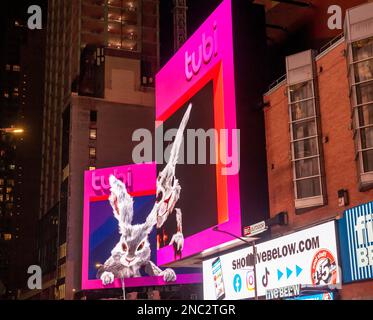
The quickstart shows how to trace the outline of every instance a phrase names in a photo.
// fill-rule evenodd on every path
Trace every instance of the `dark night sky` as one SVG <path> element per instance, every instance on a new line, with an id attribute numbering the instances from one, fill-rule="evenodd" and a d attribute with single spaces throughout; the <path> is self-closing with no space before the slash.
<path id="1" fill-rule="evenodd" d="M 160 13 L 161 17 L 160 22 L 160 39 L 161 61 L 161 65 L 163 65 L 172 57 L 173 53 L 173 0 L 160 0 Z M 187 15 L 187 22 L 188 36 L 192 35 L 204 21 L 213 11 L 221 2 L 223 0 L 188 0 L 187 3 L 188 8 Z"/>
<path id="2" fill-rule="evenodd" d="M 6 0 L 2 2 L 2 7 L 0 11 L 0 42 L 1 44 L 7 31 L 9 25 L 14 25 L 14 20 L 20 20 L 24 22 L 27 21 L 28 16 L 27 10 L 30 5 L 40 5 L 43 10 L 43 24 L 45 25 L 46 21 L 47 7 L 47 0 Z M 4 48 L 0 48 L 1 51 Z"/>

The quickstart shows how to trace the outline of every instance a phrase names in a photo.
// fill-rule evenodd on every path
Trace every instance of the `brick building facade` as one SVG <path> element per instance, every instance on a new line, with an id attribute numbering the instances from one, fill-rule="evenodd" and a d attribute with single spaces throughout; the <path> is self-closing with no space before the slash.
<path id="1" fill-rule="evenodd" d="M 363 33 L 354 42 L 353 27 L 346 21 L 346 34 L 318 55 L 309 50 L 287 58 L 287 77 L 264 95 L 268 170 L 270 212 L 272 217 L 282 211 L 288 211 L 289 221 L 288 227 L 273 227 L 272 236 L 291 232 L 333 219 L 341 219 L 345 210 L 373 201 L 373 190 L 370 184 L 363 181 L 365 174 L 369 174 L 369 169 L 361 171 L 360 166 L 366 167 L 371 158 L 363 152 L 369 152 L 370 128 L 371 115 L 370 110 L 373 97 L 368 93 L 373 91 L 373 82 L 369 82 L 373 77 L 373 55 L 366 55 L 360 64 L 354 62 L 356 79 L 364 73 L 364 88 L 359 88 L 358 81 L 349 82 L 349 48 L 351 43 L 352 50 L 361 50 L 364 46 L 367 52 L 373 53 L 372 44 L 373 28 L 368 26 Z M 373 281 L 362 281 L 344 285 L 340 293 L 341 299 L 373 298 Z M 304 94 L 307 81 L 312 85 L 314 93 Z M 356 118 L 355 111 L 368 122 L 360 130 L 361 119 Z M 367 4 L 365 10 L 373 18 L 372 4 Z M 348 12 L 356 17 L 356 8 Z M 354 106 L 355 89 L 358 102 Z M 307 110 L 308 106 L 313 104 L 314 108 Z M 341 203 L 341 196 L 347 202 Z M 364 159 L 360 163 L 360 156 Z"/>

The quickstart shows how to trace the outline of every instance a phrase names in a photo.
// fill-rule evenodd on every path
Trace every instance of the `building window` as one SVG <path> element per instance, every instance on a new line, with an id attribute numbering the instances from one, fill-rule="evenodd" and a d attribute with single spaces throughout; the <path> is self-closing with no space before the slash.
<path id="1" fill-rule="evenodd" d="M 57 300 L 61 300 L 65 299 L 65 288 L 66 290 L 65 284 L 63 284 L 59 286 L 57 290 Z"/>
<path id="2" fill-rule="evenodd" d="M 369 3 L 349 9 L 346 13 L 345 37 L 347 44 L 347 52 L 348 72 L 350 87 L 350 99 L 351 101 L 356 158 L 357 167 L 359 176 L 359 185 L 361 192 L 373 187 L 373 23 L 372 25 L 373 15 L 365 15 L 361 13 L 372 12 L 373 7 L 373 3 Z"/>
<path id="3" fill-rule="evenodd" d="M 93 171 L 97 169 L 96 168 L 95 166 L 90 166 L 89 169 L 89 171 Z"/>
<path id="4" fill-rule="evenodd" d="M 355 135 L 358 148 L 358 157 L 360 160 L 362 173 L 373 172 L 373 37 L 369 39 L 356 42 L 352 44 L 352 50 L 353 60 L 351 70 L 354 75 L 354 83 L 352 84 L 353 104 L 355 119 Z"/>
<path id="5" fill-rule="evenodd" d="M 4 186 L 4 179 L 0 179 L 0 186 Z"/>
<path id="6" fill-rule="evenodd" d="M 89 155 L 91 159 L 95 159 L 96 157 L 96 148 L 94 147 L 90 147 L 89 150 Z"/>
<path id="7" fill-rule="evenodd" d="M 97 122 L 97 111 L 95 111 L 91 110 L 90 113 L 90 122 Z"/>
<path id="8" fill-rule="evenodd" d="M 97 140 L 97 129 L 91 128 L 90 131 L 90 140 Z"/>
<path id="9" fill-rule="evenodd" d="M 58 279 L 61 279 L 66 277 L 66 264 L 62 264 L 64 265 L 60 265 L 58 268 Z"/>
<path id="10" fill-rule="evenodd" d="M 0 202 L 4 202 L 4 195 L 2 194 L 0 194 Z"/>
<path id="11" fill-rule="evenodd" d="M 320 153 L 318 143 L 317 122 L 314 93 L 313 81 L 308 81 L 297 85 L 289 87 L 291 122 L 292 150 L 296 195 L 297 199 L 311 198 L 320 196 L 322 188 L 321 183 Z"/>
<path id="12" fill-rule="evenodd" d="M 14 73 L 15 72 L 19 72 L 20 70 L 20 66 L 18 65 L 14 65 L 13 68 Z"/>
<path id="13" fill-rule="evenodd" d="M 313 51 L 307 51 L 288 57 L 287 58 L 288 80 L 288 95 L 290 126 L 291 148 L 294 185 L 295 199 L 295 209 L 303 209 L 323 205 L 325 202 L 325 198 L 323 185 L 322 154 L 320 138 L 320 131 L 318 105 L 316 85 L 315 78 L 314 55 Z"/>
<path id="14" fill-rule="evenodd" d="M 353 117 L 354 135 L 356 150 L 356 157 L 360 174 L 361 189 L 373 186 L 373 37 L 368 39 L 353 42 L 351 46 L 351 55 L 350 68 L 351 100 L 353 111 Z"/>
<path id="15" fill-rule="evenodd" d="M 12 234 L 6 233 L 4 233 L 3 236 L 4 241 L 11 241 L 12 239 Z"/>
<path id="16" fill-rule="evenodd" d="M 7 179 L 7 185 L 10 186 L 15 186 L 15 181 L 13 179 L 9 179 L 8 181 Z"/>
<path id="17" fill-rule="evenodd" d="M 65 242 L 64 244 L 60 246 L 59 253 L 59 259 L 63 259 L 65 256 L 66 258 L 67 246 Z"/>
<path id="18" fill-rule="evenodd" d="M 6 71 L 10 71 L 11 69 L 11 65 L 8 64 L 7 63 L 5 67 Z"/>

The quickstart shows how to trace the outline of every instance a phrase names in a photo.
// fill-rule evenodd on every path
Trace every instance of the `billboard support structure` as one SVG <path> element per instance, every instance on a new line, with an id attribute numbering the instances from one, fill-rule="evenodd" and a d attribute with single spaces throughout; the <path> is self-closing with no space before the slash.
<path id="1" fill-rule="evenodd" d="M 252 266 L 253 264 L 254 272 L 254 279 L 255 285 L 254 283 L 255 300 L 258 300 L 257 287 L 257 283 L 256 264 L 256 240 L 259 238 L 251 238 L 252 240 L 250 241 L 243 238 L 235 235 L 229 232 L 222 230 L 219 229 L 217 225 L 214 229 L 213 227 L 213 231 L 218 232 L 224 233 L 229 235 L 239 240 L 240 240 L 253 247 L 253 252 L 252 259 L 250 259 Z M 265 229 L 263 232 L 266 231 Z"/>

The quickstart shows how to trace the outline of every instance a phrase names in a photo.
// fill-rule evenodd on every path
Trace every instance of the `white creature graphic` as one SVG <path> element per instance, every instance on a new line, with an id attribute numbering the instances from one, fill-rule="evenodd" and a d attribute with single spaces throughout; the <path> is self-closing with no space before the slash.
<path id="1" fill-rule="evenodd" d="M 177 251 L 182 251 L 184 244 L 184 238 L 182 232 L 182 214 L 180 209 L 174 209 L 180 195 L 181 188 L 178 181 L 175 177 L 175 170 L 186 125 L 189 119 L 192 106 L 191 103 L 183 118 L 175 138 L 171 151 L 170 158 L 166 166 L 160 173 L 157 180 L 157 200 L 149 215 L 144 223 L 139 225 L 132 225 L 133 215 L 133 200 L 127 191 L 125 184 L 113 176 L 110 176 L 111 193 L 109 200 L 115 217 L 118 221 L 119 225 L 120 240 L 111 252 L 111 257 L 98 269 L 97 278 L 101 279 L 104 286 L 113 283 L 115 278 L 121 279 L 141 276 L 140 270 L 144 267 L 146 273 L 151 276 L 158 276 L 163 277 L 164 281 L 169 282 L 177 281 L 175 271 L 169 268 L 162 270 L 150 260 L 151 254 L 150 244 L 148 238 L 154 227 L 161 228 L 171 213 L 175 210 L 176 214 L 177 231 L 171 240 L 170 245 L 174 245 Z"/>

